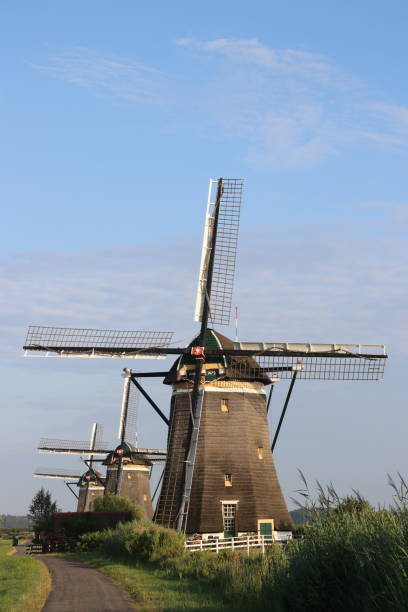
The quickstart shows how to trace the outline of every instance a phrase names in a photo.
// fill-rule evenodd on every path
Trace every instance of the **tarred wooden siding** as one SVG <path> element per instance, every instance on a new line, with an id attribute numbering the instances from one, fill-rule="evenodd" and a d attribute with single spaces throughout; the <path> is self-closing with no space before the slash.
<path id="1" fill-rule="evenodd" d="M 222 508 L 221 501 L 239 501 L 237 506 L 236 527 L 237 532 L 258 531 L 258 520 L 274 518 L 276 529 L 291 529 L 293 525 L 279 484 L 271 452 L 264 394 L 241 391 L 227 392 L 217 391 L 206 392 L 203 405 L 199 440 L 197 450 L 187 527 L 187 533 L 223 532 Z M 184 478 L 184 464 L 190 432 L 190 399 L 188 393 L 179 393 L 172 399 L 171 418 L 168 445 L 168 455 L 161 493 L 156 512 L 156 521 L 164 525 L 175 527 L 182 497 Z M 229 412 L 222 412 L 220 407 L 222 398 L 229 399 Z M 232 487 L 225 487 L 224 476 L 227 472 L 232 475 Z M 263 459 L 258 458 L 258 447 L 263 447 Z"/>

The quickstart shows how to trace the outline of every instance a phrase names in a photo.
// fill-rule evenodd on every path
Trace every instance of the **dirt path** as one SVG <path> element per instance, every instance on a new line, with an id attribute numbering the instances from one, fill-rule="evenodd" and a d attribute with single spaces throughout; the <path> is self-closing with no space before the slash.
<path id="1" fill-rule="evenodd" d="M 48 557 L 44 555 L 36 555 L 49 569 L 52 580 L 51 591 L 41 612 L 135 612 L 135 608 L 118 586 L 101 573 L 75 560 L 61 557 Z M 18 546 L 17 554 L 25 554 L 25 546 Z"/>

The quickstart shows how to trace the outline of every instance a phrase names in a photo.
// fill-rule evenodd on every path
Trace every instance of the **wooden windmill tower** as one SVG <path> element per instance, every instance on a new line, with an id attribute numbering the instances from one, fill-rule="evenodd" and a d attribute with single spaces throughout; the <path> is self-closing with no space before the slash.
<path id="1" fill-rule="evenodd" d="M 28 354 L 53 354 L 65 357 L 91 357 L 158 358 L 167 355 L 178 355 L 177 359 L 170 371 L 145 373 L 128 371 L 130 380 L 141 392 L 168 426 L 167 459 L 155 519 L 158 523 L 176 528 L 189 534 L 228 536 L 246 532 L 270 533 L 273 529 L 288 530 L 292 525 L 276 474 L 268 430 L 265 387 L 285 377 L 291 381 L 279 428 L 296 379 L 353 380 L 379 380 L 382 376 L 387 356 L 384 345 L 285 343 L 235 343 L 208 326 L 229 325 L 243 183 L 241 179 L 217 179 L 210 182 L 195 314 L 195 320 L 200 323 L 199 332 L 188 347 L 170 348 L 171 334 L 155 332 L 121 332 L 59 328 L 30 327 L 24 348 Z M 139 383 L 143 376 L 161 376 L 172 388 L 170 415 L 166 417 Z"/>

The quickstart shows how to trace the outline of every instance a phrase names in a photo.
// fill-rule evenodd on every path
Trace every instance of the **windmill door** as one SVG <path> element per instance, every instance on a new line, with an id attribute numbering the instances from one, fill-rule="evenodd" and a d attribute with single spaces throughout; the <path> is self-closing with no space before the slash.
<path id="1" fill-rule="evenodd" d="M 264 536 L 269 539 L 272 539 L 274 526 L 274 522 L 273 519 L 269 519 L 271 520 L 259 520 L 258 523 L 258 529 L 259 535 Z"/>
<path id="2" fill-rule="evenodd" d="M 223 503 L 223 518 L 224 538 L 230 538 L 235 537 L 236 533 L 236 503 Z"/>

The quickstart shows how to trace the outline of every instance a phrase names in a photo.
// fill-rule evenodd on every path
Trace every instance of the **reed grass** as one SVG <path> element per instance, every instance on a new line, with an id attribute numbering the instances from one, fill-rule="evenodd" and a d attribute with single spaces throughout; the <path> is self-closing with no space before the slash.
<path id="1" fill-rule="evenodd" d="M 158 548 L 147 558 L 151 562 L 144 565 L 145 571 L 150 567 L 171 579 L 178 580 L 180 585 L 193 582 L 208 585 L 216 597 L 237 609 L 243 608 L 248 612 L 266 610 L 273 612 L 406 612 L 408 608 L 408 485 L 400 475 L 397 481 L 389 480 L 394 492 L 394 503 L 392 507 L 375 509 L 356 491 L 345 497 L 339 496 L 332 484 L 324 487 L 317 483 L 317 498 L 311 494 L 305 478 L 301 474 L 303 487 L 299 492 L 303 502 L 298 502 L 308 517 L 308 522 L 304 527 L 302 541 L 292 541 L 283 551 L 278 546 L 268 548 L 265 556 L 255 554 L 248 557 L 238 552 L 224 551 L 217 555 L 207 552 L 189 553 L 178 548 L 177 534 L 169 534 L 162 540 L 170 550 L 177 540 L 175 555 L 160 554 L 160 539 L 151 540 L 152 546 Z M 121 550 L 130 565 L 144 559 L 135 538 L 131 546 L 127 541 L 135 527 L 129 526 L 99 537 L 99 546 L 105 538 L 110 550 Z"/>

